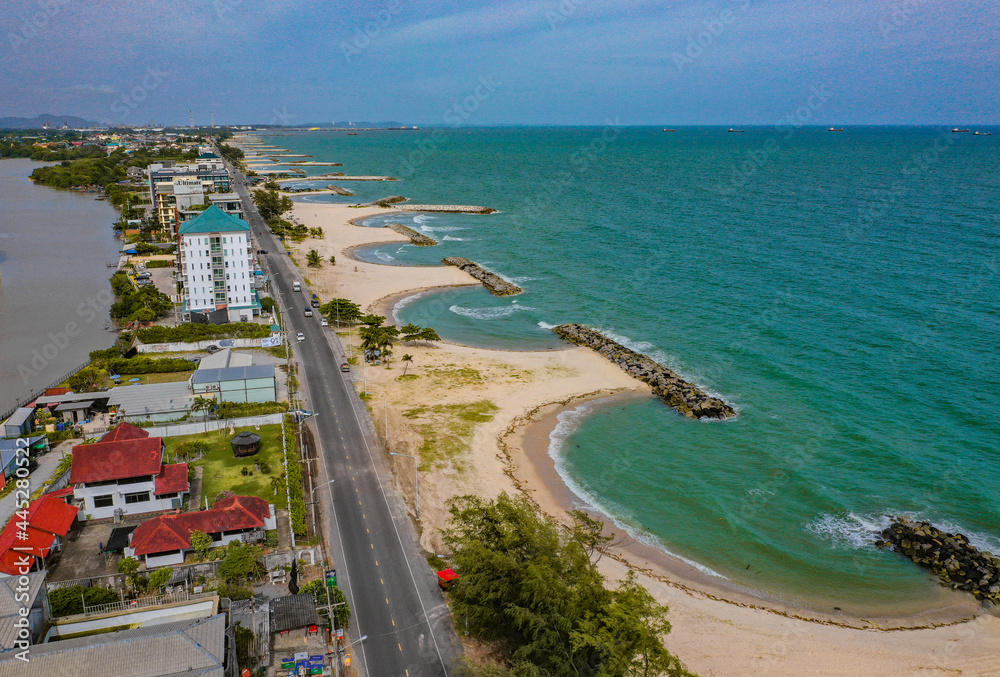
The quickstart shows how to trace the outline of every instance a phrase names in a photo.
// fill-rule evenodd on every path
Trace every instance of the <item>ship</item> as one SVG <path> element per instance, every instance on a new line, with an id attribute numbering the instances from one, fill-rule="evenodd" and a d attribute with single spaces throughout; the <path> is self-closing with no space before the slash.
<path id="1" fill-rule="evenodd" d="M 951 130 L 952 133 L 968 133 L 970 130 L 966 128 L 958 128 L 956 127 Z"/>
<path id="2" fill-rule="evenodd" d="M 831 127 L 827 129 L 830 132 L 842 132 L 845 130 L 842 128 Z"/>
<path id="3" fill-rule="evenodd" d="M 746 131 L 742 129 L 730 128 L 727 131 L 731 133 L 741 133 Z"/>

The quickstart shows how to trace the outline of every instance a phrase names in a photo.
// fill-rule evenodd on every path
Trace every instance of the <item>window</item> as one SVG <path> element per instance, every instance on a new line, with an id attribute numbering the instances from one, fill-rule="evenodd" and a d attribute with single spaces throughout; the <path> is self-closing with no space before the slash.
<path id="1" fill-rule="evenodd" d="M 114 499 L 113 495 L 110 494 L 106 495 L 102 495 L 93 497 L 94 508 L 101 508 L 112 507 L 114 504 Z"/>
<path id="2" fill-rule="evenodd" d="M 146 492 L 141 492 L 125 494 L 124 496 L 126 505 L 131 504 L 141 503 L 150 501 L 150 496 L 148 491 Z"/>
<path id="3" fill-rule="evenodd" d="M 179 495 L 176 491 L 171 493 L 164 494 L 156 496 L 159 499 L 170 499 L 175 498 Z"/>

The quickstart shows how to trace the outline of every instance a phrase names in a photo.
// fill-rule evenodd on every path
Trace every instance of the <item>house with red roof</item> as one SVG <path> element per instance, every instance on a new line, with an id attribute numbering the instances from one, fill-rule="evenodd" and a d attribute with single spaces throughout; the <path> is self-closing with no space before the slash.
<path id="1" fill-rule="evenodd" d="M 187 464 L 162 464 L 164 447 L 162 438 L 150 437 L 147 431 L 127 423 L 123 423 L 106 434 L 96 443 L 76 446 L 73 450 L 70 481 L 74 488 L 74 496 L 89 520 L 171 510 L 180 507 L 189 488 Z"/>
<path id="2" fill-rule="evenodd" d="M 263 532 L 277 528 L 275 507 L 261 498 L 237 495 L 217 502 L 209 509 L 191 513 L 161 515 L 140 524 L 130 535 L 130 544 L 125 550 L 125 555 L 143 559 L 146 568 L 182 564 L 187 553 L 191 550 L 191 531 L 200 531 L 212 537 L 213 546 L 220 547 L 236 540 L 252 541 L 263 537 Z"/>
<path id="3" fill-rule="evenodd" d="M 28 506 L 26 520 L 16 514 L 0 534 L 0 573 L 15 576 L 23 575 L 30 571 L 44 569 L 46 561 L 49 555 L 61 549 L 63 537 L 67 535 L 77 516 L 78 508 L 66 503 L 65 499 L 68 494 L 65 490 L 42 495 Z"/>

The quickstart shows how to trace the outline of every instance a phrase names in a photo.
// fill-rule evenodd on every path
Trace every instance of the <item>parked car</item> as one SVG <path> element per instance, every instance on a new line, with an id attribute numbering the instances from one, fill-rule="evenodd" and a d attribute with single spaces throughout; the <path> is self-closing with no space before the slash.
<path id="1" fill-rule="evenodd" d="M 260 249 L 256 252 L 260 255 L 264 255 L 268 254 L 268 251 L 264 249 Z"/>
<path id="2" fill-rule="evenodd" d="M 350 372 L 350 367 L 349 363 L 345 362 L 341 364 L 341 371 L 344 372 Z"/>
<path id="3" fill-rule="evenodd" d="M 191 356 L 193 357 L 187 357 L 188 361 L 195 363 L 199 363 L 201 360 L 201 358 L 196 356 Z"/>
<path id="4" fill-rule="evenodd" d="M 297 335 L 297 341 L 300 342 L 304 341 L 305 339 L 304 333 L 300 332 Z"/>
<path id="5" fill-rule="evenodd" d="M 329 325 L 329 323 L 327 319 L 326 318 L 322 318 L 321 321 L 321 326 L 324 327 L 328 327 Z"/>
<path id="6" fill-rule="evenodd" d="M 206 349 L 206 351 L 210 354 L 214 354 L 220 351 L 221 350 L 218 346 L 213 344 L 214 345 L 209 345 Z"/>

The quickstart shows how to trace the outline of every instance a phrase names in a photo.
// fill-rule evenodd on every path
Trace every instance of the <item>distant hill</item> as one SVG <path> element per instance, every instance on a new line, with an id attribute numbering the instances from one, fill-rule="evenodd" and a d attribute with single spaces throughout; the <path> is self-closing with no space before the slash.
<path id="1" fill-rule="evenodd" d="M 295 124 L 291 126 L 299 127 L 339 128 L 357 127 L 358 128 L 377 128 L 400 127 L 405 125 L 397 121 L 380 121 L 376 122 L 362 121 L 336 121 L 334 122 L 326 122 Z"/>
<path id="2" fill-rule="evenodd" d="M 89 128 L 101 126 L 98 123 L 74 116 L 64 115 L 60 116 L 48 114 L 42 114 L 33 118 L 15 117 L 0 117 L 0 129 L 40 129 L 47 123 L 50 128 L 60 128 L 67 124 L 70 128 Z"/>

